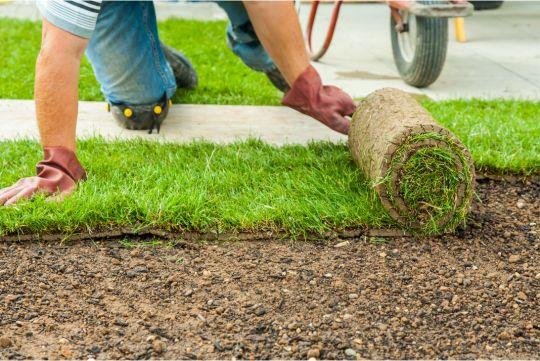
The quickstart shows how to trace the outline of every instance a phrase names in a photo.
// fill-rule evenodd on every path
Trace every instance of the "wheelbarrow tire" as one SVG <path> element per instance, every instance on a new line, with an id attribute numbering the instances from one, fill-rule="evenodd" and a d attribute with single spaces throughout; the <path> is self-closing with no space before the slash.
<path id="1" fill-rule="evenodd" d="M 420 88 L 426 87 L 436 81 L 442 71 L 445 62 L 448 40 L 448 18 L 437 18 L 415 17 L 416 26 L 415 47 L 413 55 L 405 56 L 404 51 L 400 46 L 399 35 L 395 28 L 396 24 L 391 16 L 391 38 L 394 61 L 400 75 L 407 84 Z M 433 4 L 440 3 L 440 1 L 427 0 L 418 2 L 425 4 Z"/>

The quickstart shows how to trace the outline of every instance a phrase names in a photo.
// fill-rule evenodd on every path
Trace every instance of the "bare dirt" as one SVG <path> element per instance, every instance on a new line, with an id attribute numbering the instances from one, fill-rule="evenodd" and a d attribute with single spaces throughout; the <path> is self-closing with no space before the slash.
<path id="1" fill-rule="evenodd" d="M 153 246 L 114 241 L 61 243 L 55 242 L 0 242 L 0 358 L 129 358 L 206 359 L 243 358 L 346 359 L 369 358 L 483 358 L 540 359 L 540 244 L 537 231 L 540 214 L 540 184 L 485 181 L 477 186 L 480 200 L 475 201 L 468 228 L 452 235 L 420 240 L 409 238 L 360 238 L 323 243 L 294 241 L 201 243 Z"/>

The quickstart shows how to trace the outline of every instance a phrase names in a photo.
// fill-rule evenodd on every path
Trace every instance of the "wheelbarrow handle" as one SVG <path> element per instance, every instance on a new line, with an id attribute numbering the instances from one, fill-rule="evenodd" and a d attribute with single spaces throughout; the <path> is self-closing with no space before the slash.
<path id="1" fill-rule="evenodd" d="M 319 1 L 313 1 L 310 12 L 307 26 L 306 31 L 306 36 L 308 48 L 310 55 L 311 60 L 318 61 L 327 51 L 332 41 L 337 22 L 339 15 L 341 6 L 344 2 L 341 0 L 334 1 L 334 6 L 324 42 L 322 46 L 318 51 L 312 48 L 312 38 L 313 28 L 319 4 Z"/>

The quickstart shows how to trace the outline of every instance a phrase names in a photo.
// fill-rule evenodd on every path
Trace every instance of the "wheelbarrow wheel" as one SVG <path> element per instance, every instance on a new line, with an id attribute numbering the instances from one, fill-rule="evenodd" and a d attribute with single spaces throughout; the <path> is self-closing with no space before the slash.
<path id="1" fill-rule="evenodd" d="M 401 17 L 407 25 L 404 32 L 398 32 L 396 29 L 396 23 L 391 15 L 391 39 L 394 61 L 400 75 L 407 84 L 420 88 L 428 86 L 437 80 L 443 68 L 446 56 L 448 37 L 448 22 L 447 18 L 436 18 L 418 17 L 411 14 L 405 10 L 400 10 Z M 440 1 L 428 0 L 418 2 L 425 4 L 432 4 L 441 3 Z"/>

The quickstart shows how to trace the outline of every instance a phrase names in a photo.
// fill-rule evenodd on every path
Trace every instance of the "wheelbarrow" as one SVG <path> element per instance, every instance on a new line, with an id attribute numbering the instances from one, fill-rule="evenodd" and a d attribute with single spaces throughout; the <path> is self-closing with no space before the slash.
<path id="1" fill-rule="evenodd" d="M 391 41 L 394 61 L 398 71 L 403 80 L 408 84 L 419 88 L 428 86 L 436 81 L 442 71 L 446 56 L 448 40 L 448 18 L 455 18 L 462 21 L 456 23 L 456 37 L 463 37 L 463 17 L 470 16 L 473 12 L 473 6 L 465 1 L 453 2 L 437 0 L 419 0 L 415 2 L 402 2 L 400 8 L 390 6 Z M 320 47 L 314 47 L 312 37 L 315 20 L 320 1 L 313 1 L 309 15 L 306 30 L 306 37 L 308 49 L 312 60 L 317 61 L 323 57 L 331 44 L 343 1 L 334 1 L 332 13 L 324 41 Z"/>

